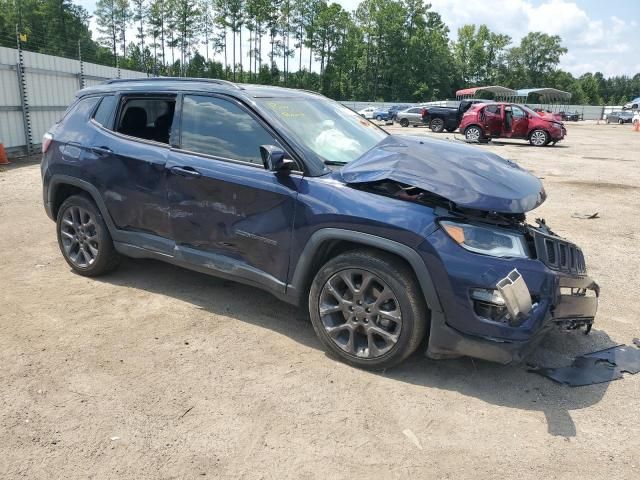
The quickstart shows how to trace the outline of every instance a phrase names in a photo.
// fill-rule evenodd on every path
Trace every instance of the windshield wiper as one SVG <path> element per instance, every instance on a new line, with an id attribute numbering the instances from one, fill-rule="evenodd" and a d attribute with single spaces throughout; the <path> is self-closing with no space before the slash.
<path id="1" fill-rule="evenodd" d="M 349 162 L 341 162 L 330 160 L 326 160 L 323 162 L 327 165 L 336 166 L 343 166 L 347 164 Z"/>

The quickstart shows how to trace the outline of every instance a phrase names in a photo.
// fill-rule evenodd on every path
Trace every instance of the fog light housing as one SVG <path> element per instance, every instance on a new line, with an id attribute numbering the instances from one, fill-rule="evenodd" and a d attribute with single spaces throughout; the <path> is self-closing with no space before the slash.
<path id="1" fill-rule="evenodd" d="M 505 306 L 505 301 L 501 293 L 497 290 L 485 289 L 471 289 L 471 297 L 476 300 L 501 306 Z"/>
<path id="2" fill-rule="evenodd" d="M 481 289 L 471 289 L 470 296 L 473 302 L 474 310 L 475 314 L 483 318 L 502 323 L 509 324 L 510 316 L 507 309 L 505 299 L 498 290 L 486 289 Z"/>

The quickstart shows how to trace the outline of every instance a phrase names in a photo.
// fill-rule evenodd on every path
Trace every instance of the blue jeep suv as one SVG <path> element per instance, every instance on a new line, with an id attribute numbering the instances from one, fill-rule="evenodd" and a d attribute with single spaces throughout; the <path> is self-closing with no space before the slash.
<path id="1" fill-rule="evenodd" d="M 314 329 L 328 351 L 354 366 L 383 369 L 401 362 L 423 343 L 432 359 L 466 355 L 503 363 L 518 361 L 553 327 L 590 330 L 597 307 L 598 286 L 587 274 L 583 254 L 576 245 L 555 235 L 542 220 L 530 225 L 524 215 L 544 201 L 546 195 L 539 179 L 511 162 L 475 147 L 422 137 L 393 136 L 338 103 L 311 92 L 214 80 L 166 79 L 116 80 L 81 90 L 63 117 L 43 138 L 43 195 L 47 214 L 56 221 L 58 241 L 63 256 L 75 272 L 91 277 L 115 269 L 121 257 L 152 258 L 265 289 L 286 302 L 307 306 Z"/>

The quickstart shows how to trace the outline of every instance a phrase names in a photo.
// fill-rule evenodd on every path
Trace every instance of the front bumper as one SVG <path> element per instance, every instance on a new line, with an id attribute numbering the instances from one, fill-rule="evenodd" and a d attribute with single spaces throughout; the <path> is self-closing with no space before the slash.
<path id="1" fill-rule="evenodd" d="M 539 343 L 545 335 L 555 328 L 563 328 L 571 330 L 585 327 L 587 332 L 591 329 L 597 309 L 599 292 L 599 286 L 589 277 L 575 278 L 563 277 L 558 280 L 558 288 L 555 302 L 548 305 L 535 304 L 529 314 L 531 318 L 540 317 L 539 327 L 525 340 L 514 340 L 502 338 L 466 334 L 449 325 L 444 318 L 433 318 L 427 353 L 429 357 L 439 359 L 460 356 L 469 356 L 504 364 L 521 362 Z M 573 292 L 591 291 L 594 295 L 562 294 L 567 289 Z"/>
<path id="2" fill-rule="evenodd" d="M 593 323 L 598 306 L 599 288 L 595 281 L 583 272 L 565 271 L 550 267 L 538 259 L 505 259 L 489 257 L 466 252 L 451 242 L 442 231 L 433 233 L 430 243 L 438 253 L 439 261 L 432 254 L 425 257 L 430 271 L 434 271 L 440 280 L 436 283 L 442 306 L 442 312 L 432 312 L 431 325 L 427 354 L 430 358 L 446 358 L 460 356 L 469 356 L 505 364 L 519 362 L 529 354 L 546 334 L 554 328 L 575 329 L 583 327 L 588 331 Z M 474 288 L 496 289 L 498 283 L 512 272 L 515 267 L 520 272 L 530 291 L 532 306 L 516 323 L 500 322 L 479 316 L 474 309 L 473 300 L 469 298 L 469 292 Z"/>

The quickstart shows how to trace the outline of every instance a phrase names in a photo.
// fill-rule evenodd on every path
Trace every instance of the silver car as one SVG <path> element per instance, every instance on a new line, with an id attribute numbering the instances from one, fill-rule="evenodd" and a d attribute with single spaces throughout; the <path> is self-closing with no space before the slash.
<path id="1" fill-rule="evenodd" d="M 399 122 L 402 127 L 406 127 L 410 125 L 414 125 L 415 126 L 423 124 L 422 119 L 422 107 L 411 107 L 397 113 L 395 121 Z"/>

